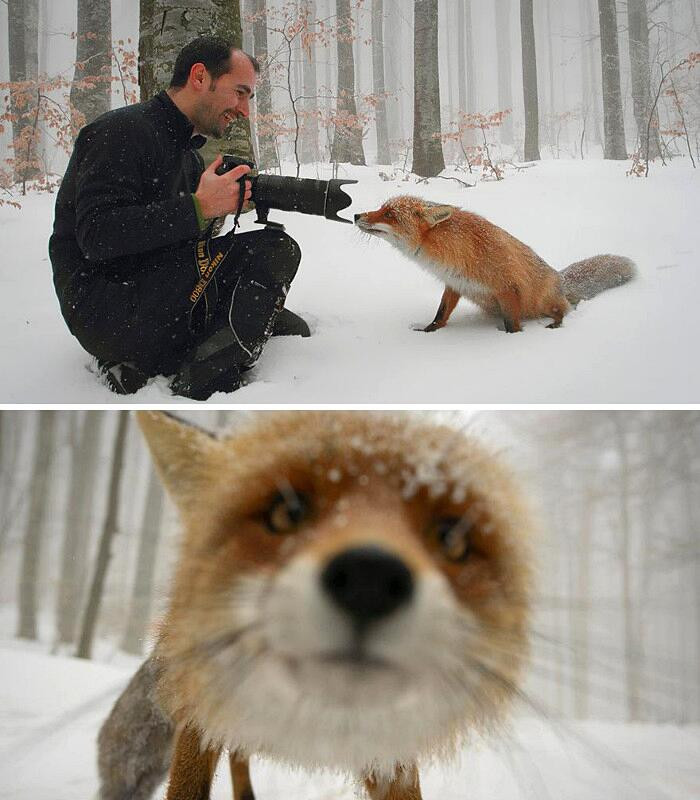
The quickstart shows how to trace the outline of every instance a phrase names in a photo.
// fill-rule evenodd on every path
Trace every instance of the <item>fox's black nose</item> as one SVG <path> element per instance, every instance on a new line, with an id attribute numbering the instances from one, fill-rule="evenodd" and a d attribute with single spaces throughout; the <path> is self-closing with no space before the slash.
<path id="1" fill-rule="evenodd" d="M 361 214 L 354 214 L 354 221 L 356 221 L 360 218 Z"/>
<path id="2" fill-rule="evenodd" d="M 414 587 L 411 571 L 399 558 L 378 547 L 367 546 L 353 548 L 340 553 L 327 564 L 321 576 L 322 586 L 337 606 L 350 616 L 355 624 L 361 627 L 389 614 L 410 601 Z"/>

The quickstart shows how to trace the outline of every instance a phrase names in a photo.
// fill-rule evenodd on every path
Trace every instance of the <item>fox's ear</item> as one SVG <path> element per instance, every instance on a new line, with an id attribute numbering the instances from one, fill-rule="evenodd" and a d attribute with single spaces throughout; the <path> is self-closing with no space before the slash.
<path id="1" fill-rule="evenodd" d="M 211 481 L 220 471 L 224 457 L 224 447 L 216 437 L 200 428 L 166 413 L 157 411 L 138 411 L 136 415 L 163 484 L 181 511 L 191 510 L 193 501 L 200 501 Z"/>
<path id="2" fill-rule="evenodd" d="M 423 213 L 425 220 L 429 223 L 430 227 L 434 227 L 438 224 L 450 218 L 455 210 L 453 206 L 447 205 L 434 205 L 428 207 Z"/>

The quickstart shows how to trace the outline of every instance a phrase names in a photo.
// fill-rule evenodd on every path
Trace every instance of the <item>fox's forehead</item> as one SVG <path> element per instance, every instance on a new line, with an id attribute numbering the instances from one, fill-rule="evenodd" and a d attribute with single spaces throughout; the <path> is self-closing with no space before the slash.
<path id="1" fill-rule="evenodd" d="M 496 516 L 509 515 L 514 506 L 519 514 L 518 494 L 507 472 L 492 453 L 461 430 L 395 413 L 379 413 L 364 415 L 323 412 L 298 412 L 289 415 L 277 414 L 245 431 L 239 431 L 226 445 L 229 467 L 220 476 L 234 505 L 256 505 L 271 494 L 285 489 L 314 491 L 331 503 L 342 497 L 359 493 L 374 497 L 394 495 L 405 503 L 421 502 L 455 510 L 477 502 L 487 504 Z"/>

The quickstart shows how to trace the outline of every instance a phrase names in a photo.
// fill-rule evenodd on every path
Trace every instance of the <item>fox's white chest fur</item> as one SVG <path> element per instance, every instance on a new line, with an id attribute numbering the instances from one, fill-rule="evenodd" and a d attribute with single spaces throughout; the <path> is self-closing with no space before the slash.
<path id="1" fill-rule="evenodd" d="M 483 284 L 465 277 L 457 269 L 429 257 L 421 247 L 417 247 L 399 236 L 393 235 L 388 238 L 401 252 L 424 270 L 436 278 L 442 283 L 462 296 L 467 298 L 482 297 L 490 293 L 490 289 Z"/>

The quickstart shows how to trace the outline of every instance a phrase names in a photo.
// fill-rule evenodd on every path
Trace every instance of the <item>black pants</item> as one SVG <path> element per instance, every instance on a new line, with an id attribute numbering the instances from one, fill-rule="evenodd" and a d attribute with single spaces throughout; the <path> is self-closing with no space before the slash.
<path id="1" fill-rule="evenodd" d="M 271 333 L 275 318 L 283 306 L 286 295 L 300 262 L 301 252 L 296 242 L 284 232 L 272 228 L 256 232 L 229 234 L 212 240 L 211 252 L 230 249 L 201 298 L 193 305 L 189 297 L 199 278 L 193 243 L 173 251 L 156 263 L 146 263 L 136 276 L 123 280 L 119 276 L 100 274 L 93 277 L 94 281 L 71 321 L 71 330 L 86 350 L 102 361 L 130 362 L 149 375 L 171 374 L 177 371 L 185 356 L 223 328 L 229 327 L 241 345 L 246 367 L 255 362 Z"/>

